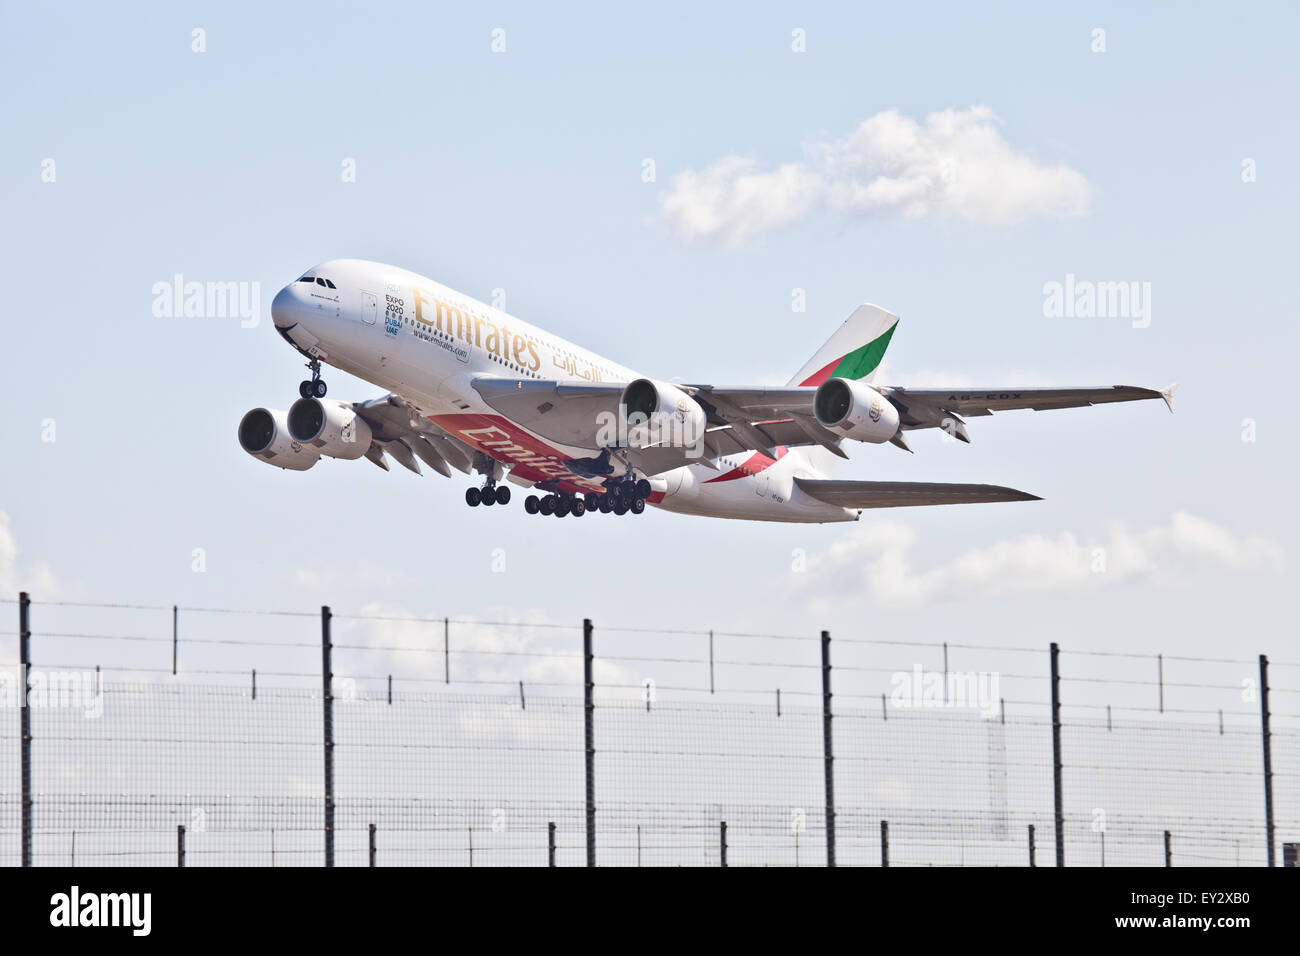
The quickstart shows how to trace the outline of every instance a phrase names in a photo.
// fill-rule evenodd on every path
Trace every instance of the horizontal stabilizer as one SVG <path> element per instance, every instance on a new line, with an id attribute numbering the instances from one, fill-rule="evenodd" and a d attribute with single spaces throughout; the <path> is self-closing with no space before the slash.
<path id="1" fill-rule="evenodd" d="M 1007 487 L 981 484 L 872 481 L 838 480 L 795 478 L 796 485 L 804 492 L 821 501 L 846 508 L 861 509 L 952 504 L 1042 500 L 1037 496 Z"/>

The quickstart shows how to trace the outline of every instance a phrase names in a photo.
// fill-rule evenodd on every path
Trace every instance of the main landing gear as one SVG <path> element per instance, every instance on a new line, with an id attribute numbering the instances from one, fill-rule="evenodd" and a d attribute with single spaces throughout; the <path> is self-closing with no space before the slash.
<path id="1" fill-rule="evenodd" d="M 320 359 L 314 358 L 306 364 L 312 374 L 311 380 L 305 380 L 300 383 L 299 389 L 300 397 L 305 398 L 323 398 L 327 393 L 327 387 L 325 382 L 320 376 Z"/>
<path id="2" fill-rule="evenodd" d="M 495 481 L 487 481 L 482 489 L 472 487 L 466 490 L 465 496 L 466 502 L 471 508 L 479 505 L 490 506 L 496 504 L 507 505 L 511 498 L 511 490 L 506 486 L 497 487 Z"/>
<path id="3" fill-rule="evenodd" d="M 607 485 L 608 490 L 600 494 L 572 495 L 564 492 L 549 494 L 539 497 L 532 494 L 525 499 L 524 506 L 528 514 L 554 515 L 561 517 L 572 515 L 579 518 L 587 512 L 613 513 L 618 515 L 643 513 L 651 490 L 650 483 L 644 479 L 634 481 L 629 479 Z"/>

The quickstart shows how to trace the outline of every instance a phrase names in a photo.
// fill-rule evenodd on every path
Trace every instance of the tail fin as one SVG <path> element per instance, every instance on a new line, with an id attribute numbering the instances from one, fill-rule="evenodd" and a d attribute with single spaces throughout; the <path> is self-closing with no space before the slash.
<path id="1" fill-rule="evenodd" d="M 863 304 L 857 308 L 840 327 L 787 384 L 795 386 L 816 386 L 832 377 L 871 381 L 900 318 L 872 304 Z"/>

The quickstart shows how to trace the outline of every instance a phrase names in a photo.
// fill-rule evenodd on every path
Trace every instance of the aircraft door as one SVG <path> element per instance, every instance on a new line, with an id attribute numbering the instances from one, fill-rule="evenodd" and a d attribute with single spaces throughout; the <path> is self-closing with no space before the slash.
<path id="1" fill-rule="evenodd" d="M 363 322 L 368 325 L 373 325 L 377 322 L 378 306 L 378 299 L 376 294 L 370 292 L 362 291 L 362 308 L 361 313 Z"/>

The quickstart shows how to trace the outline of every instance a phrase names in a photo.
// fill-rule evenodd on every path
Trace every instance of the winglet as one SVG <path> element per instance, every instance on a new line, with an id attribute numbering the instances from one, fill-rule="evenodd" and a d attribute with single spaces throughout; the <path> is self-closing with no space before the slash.
<path id="1" fill-rule="evenodd" d="M 1161 395 L 1172 414 L 1174 410 L 1173 396 L 1180 384 L 1175 383 L 1160 391 Z"/>

